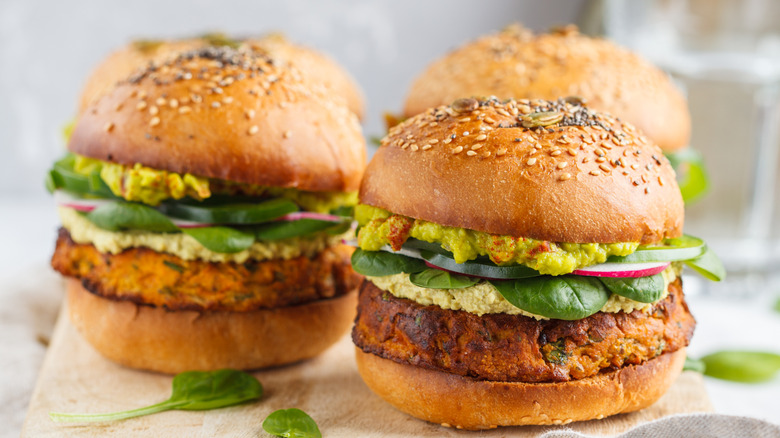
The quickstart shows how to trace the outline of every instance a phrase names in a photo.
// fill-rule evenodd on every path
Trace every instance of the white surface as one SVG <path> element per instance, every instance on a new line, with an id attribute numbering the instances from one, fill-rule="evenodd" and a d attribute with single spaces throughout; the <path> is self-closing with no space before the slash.
<path id="1" fill-rule="evenodd" d="M 47 265 L 55 241 L 57 222 L 53 200 L 45 198 L 35 199 L 0 198 L 0 329 L 0 406 L 0 422 L 8 427 L 0 428 L 0 436 L 18 436 L 38 369 L 45 351 L 38 338 L 48 339 L 60 296 L 58 278 Z M 780 351 L 780 313 L 772 311 L 772 304 L 780 293 L 780 285 L 776 281 L 775 286 L 750 299 L 715 299 L 709 296 L 697 295 L 688 297 L 688 302 L 698 322 L 697 330 L 689 350 L 689 356 L 695 357 L 726 348 Z M 780 425 L 780 410 L 777 406 L 780 389 L 780 378 L 764 384 L 750 385 L 730 383 L 707 378 L 705 383 L 717 413 L 757 417 Z"/>

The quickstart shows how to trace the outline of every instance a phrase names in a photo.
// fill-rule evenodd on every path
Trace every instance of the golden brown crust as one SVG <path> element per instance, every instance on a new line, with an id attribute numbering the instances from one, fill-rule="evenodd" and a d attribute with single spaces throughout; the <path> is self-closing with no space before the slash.
<path id="1" fill-rule="evenodd" d="M 487 314 L 480 316 L 463 311 L 446 310 L 434 305 L 424 306 L 407 299 L 401 299 L 381 290 L 367 279 L 359 291 L 358 314 L 352 334 L 353 341 L 361 350 L 397 362 L 482 380 L 515 381 L 530 383 L 578 380 L 629 365 L 641 363 L 663 354 L 687 347 L 693 334 L 695 322 L 686 305 L 679 280 L 671 284 L 669 295 L 646 313 L 641 311 L 609 313 L 601 312 L 576 321 L 552 320 L 541 321 L 521 315 Z"/>
<path id="2" fill-rule="evenodd" d="M 429 110 L 392 128 L 369 164 L 360 189 L 360 202 L 386 209 L 394 213 L 441 224 L 499 234 L 562 242 L 585 243 L 637 242 L 650 243 L 681 235 L 684 215 L 682 200 L 673 169 L 658 146 L 651 144 L 630 125 L 603 114 L 595 113 L 581 106 L 562 102 L 512 100 L 508 101 L 464 99 L 449 107 L 444 106 Z M 528 115 L 551 110 L 566 115 L 561 122 L 542 128 L 524 128 L 534 123 Z"/>
<path id="3" fill-rule="evenodd" d="M 589 378 L 561 383 L 530 383 L 481 381 L 439 371 L 429 370 L 384 359 L 356 348 L 358 370 L 369 388 L 396 408 L 412 416 L 445 426 L 476 430 L 494 428 L 498 426 L 566 424 L 571 422 L 603 418 L 615 414 L 635 411 L 649 406 L 662 396 L 681 372 L 685 358 L 685 349 L 662 355 L 641 365 L 633 365 Z"/>
<path id="4" fill-rule="evenodd" d="M 304 80 L 296 70 L 276 65 L 270 58 L 252 51 L 213 47 L 183 53 L 159 65 L 153 65 L 118 85 L 84 110 L 77 120 L 68 148 L 77 154 L 127 165 L 139 163 L 153 168 L 239 182 L 314 191 L 352 191 L 358 188 L 366 160 L 365 144 L 356 118 L 339 99 L 335 99 L 320 86 Z"/>
<path id="5" fill-rule="evenodd" d="M 130 248 L 116 255 L 100 253 L 93 245 L 74 243 L 65 229 L 61 230 L 51 262 L 53 268 L 65 276 L 78 278 L 89 291 L 104 298 L 150 305 L 170 310 L 233 311 L 239 312 L 295 305 L 343 295 L 356 290 L 362 278 L 351 269 L 350 260 L 353 249 L 344 245 L 327 248 L 312 258 L 303 256 L 287 260 L 280 259 L 259 261 L 250 260 L 244 263 L 215 263 L 196 260 L 185 260 L 170 254 L 160 253 L 147 248 Z"/>
<path id="6" fill-rule="evenodd" d="M 212 370 L 225 368 L 254 369 L 291 363 L 317 356 L 339 339 L 348 329 L 355 311 L 355 293 L 301 305 L 244 312 L 218 312 L 170 311 L 160 308 L 110 300 L 93 295 L 81 286 L 77 280 L 69 279 L 67 283 L 70 318 L 74 325 L 96 350 L 109 359 L 129 367 L 173 374 L 193 370 Z"/>
<path id="7" fill-rule="evenodd" d="M 569 27 L 557 32 L 537 35 L 518 26 L 511 26 L 502 32 L 480 38 L 457 49 L 431 64 L 416 80 L 409 91 L 404 110 L 406 116 L 410 117 L 432 107 L 448 104 L 457 98 L 476 96 L 495 96 L 502 98 L 554 99 L 565 96 L 576 95 L 585 98 L 593 108 L 615 115 L 637 126 L 666 151 L 673 151 L 687 146 L 690 136 L 690 117 L 685 99 L 665 73 L 642 58 L 606 40 L 580 35 L 575 28 Z"/>
<path id="8" fill-rule="evenodd" d="M 309 48 L 292 43 L 279 34 L 270 34 L 263 37 L 232 40 L 220 35 L 208 35 L 203 37 L 177 40 L 137 41 L 129 44 L 113 52 L 100 63 L 90 74 L 80 98 L 79 111 L 83 110 L 96 99 L 109 91 L 119 82 L 125 79 L 137 70 L 145 67 L 150 62 L 160 62 L 178 52 L 202 48 L 211 45 L 223 45 L 228 44 L 245 46 L 269 55 L 273 58 L 292 65 L 299 69 L 302 75 L 313 82 L 321 84 L 346 100 L 347 106 L 361 119 L 365 109 L 364 97 L 354 78 L 336 62 L 326 55 Z"/>

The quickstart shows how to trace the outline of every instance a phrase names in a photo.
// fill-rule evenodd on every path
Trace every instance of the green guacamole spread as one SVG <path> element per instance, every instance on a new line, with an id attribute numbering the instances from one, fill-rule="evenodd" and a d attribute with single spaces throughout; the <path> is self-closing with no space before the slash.
<path id="1" fill-rule="evenodd" d="M 325 213 L 342 206 L 354 206 L 357 202 L 357 192 L 316 192 L 302 191 L 290 188 L 272 187 L 226 181 L 195 176 L 189 173 L 183 174 L 150 168 L 137 163 L 133 167 L 75 155 L 74 172 L 88 176 L 94 171 L 98 171 L 101 178 L 115 195 L 130 201 L 136 201 L 155 206 L 167 199 L 180 199 L 187 196 L 201 201 L 215 194 L 281 197 L 290 199 L 307 211 Z"/>
<path id="2" fill-rule="evenodd" d="M 634 242 L 614 243 L 558 243 L 527 238 L 499 235 L 461 228 L 447 226 L 394 214 L 380 208 L 360 204 L 355 207 L 356 220 L 361 227 L 358 236 L 358 245 L 364 250 L 375 251 L 388 244 L 397 251 L 408 238 L 441 244 L 443 248 L 452 252 L 455 262 L 460 263 L 485 255 L 498 265 L 521 264 L 528 266 L 546 275 L 562 275 L 587 266 L 605 262 L 608 257 L 614 255 L 624 256 L 633 253 L 640 244 Z"/>

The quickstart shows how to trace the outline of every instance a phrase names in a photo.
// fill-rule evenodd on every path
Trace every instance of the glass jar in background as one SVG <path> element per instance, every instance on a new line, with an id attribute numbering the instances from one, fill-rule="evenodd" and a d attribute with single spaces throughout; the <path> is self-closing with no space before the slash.
<path id="1" fill-rule="evenodd" d="M 705 239 L 722 259 L 732 280 L 711 287 L 725 292 L 741 294 L 756 292 L 769 286 L 768 280 L 780 270 L 780 2 L 773 0 L 643 0 L 637 1 L 605 0 L 604 25 L 607 37 L 639 53 L 671 74 L 687 95 L 692 121 L 691 147 L 701 153 L 709 173 L 709 192 L 686 208 L 686 231 Z"/>

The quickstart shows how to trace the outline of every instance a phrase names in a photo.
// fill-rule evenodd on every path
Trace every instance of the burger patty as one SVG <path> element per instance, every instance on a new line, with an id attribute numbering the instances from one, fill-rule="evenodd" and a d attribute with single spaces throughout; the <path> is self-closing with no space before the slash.
<path id="1" fill-rule="evenodd" d="M 294 305 L 345 294 L 357 288 L 362 277 L 352 270 L 349 259 L 353 249 L 342 245 L 325 249 L 313 258 L 303 256 L 287 260 L 248 261 L 244 263 L 220 263 L 185 260 L 170 254 L 161 253 L 145 248 L 132 248 L 115 255 L 99 252 L 93 245 L 75 243 L 66 229 L 61 227 L 51 262 L 53 268 L 66 276 L 78 278 L 87 290 L 108 299 L 123 300 L 175 310 L 212 310 L 245 311 Z"/>
<path id="2" fill-rule="evenodd" d="M 366 280 L 361 287 L 356 322 L 352 335 L 354 343 L 365 352 L 398 362 L 483 380 L 529 382 L 559 382 L 585 378 L 603 371 L 611 371 L 630 364 L 639 364 L 667 352 L 673 352 L 688 345 L 695 326 L 695 320 L 689 312 L 682 293 L 681 283 L 678 279 L 670 284 L 668 296 L 654 305 L 647 313 L 641 311 L 610 313 L 600 312 L 580 320 L 538 320 L 521 315 L 487 314 L 480 316 L 463 311 L 446 310 L 434 305 L 424 306 L 410 300 L 395 297 Z"/>

